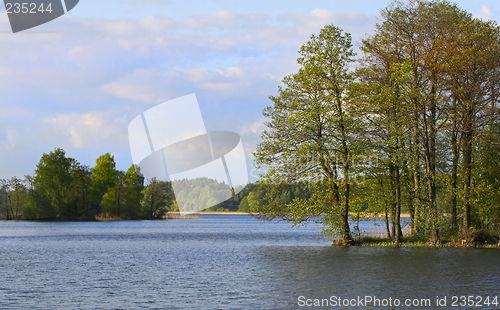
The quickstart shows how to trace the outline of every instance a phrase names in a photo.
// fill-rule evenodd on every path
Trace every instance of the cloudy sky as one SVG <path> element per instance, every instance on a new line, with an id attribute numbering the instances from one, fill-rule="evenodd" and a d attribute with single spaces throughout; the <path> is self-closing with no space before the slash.
<path id="1" fill-rule="evenodd" d="M 296 71 L 297 50 L 313 33 L 317 34 L 324 25 L 332 23 L 351 33 L 356 46 L 364 35 L 371 32 L 381 9 L 386 6 L 387 1 L 332 0 L 328 1 L 301 1 L 279 0 L 256 1 L 194 0 L 82 0 L 70 13 L 34 29 L 12 34 L 4 6 L 0 11 L 0 179 L 33 173 L 42 154 L 60 147 L 83 164 L 93 166 L 96 158 L 107 152 L 114 154 L 118 169 L 126 170 L 132 163 L 126 128 L 130 121 L 142 112 L 158 104 L 195 92 L 208 130 L 229 130 L 241 134 L 250 166 L 252 152 L 259 141 L 263 127 L 262 109 L 271 103 L 267 96 L 276 94 L 282 77 Z M 499 20 L 500 5 L 495 1 L 457 1 L 461 7 L 481 18 Z M 250 176 L 255 176 L 256 172 L 249 167 Z"/>

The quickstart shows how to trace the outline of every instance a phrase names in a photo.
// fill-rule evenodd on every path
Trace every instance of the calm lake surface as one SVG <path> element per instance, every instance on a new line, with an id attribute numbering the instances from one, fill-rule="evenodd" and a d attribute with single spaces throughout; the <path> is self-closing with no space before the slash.
<path id="1" fill-rule="evenodd" d="M 311 299 L 328 299 L 332 296 L 351 298 L 370 296 L 396 299 L 431 299 L 432 307 L 408 307 L 413 309 L 436 308 L 436 296 L 447 297 L 447 306 L 439 309 L 462 309 L 467 307 L 451 307 L 452 296 L 472 295 L 486 297 L 500 296 L 500 249 L 491 249 L 334 247 L 319 234 L 320 228 L 317 224 L 293 228 L 287 223 L 262 223 L 247 215 L 203 215 L 200 219 L 188 220 L 48 223 L 32 222 L 0 222 L 0 309 L 299 309 L 299 295 Z M 479 309 L 499 309 L 500 306 L 483 306 Z M 367 308 L 338 306 L 333 309 Z M 391 309 L 402 308 L 388 306 L 377 308 Z"/>

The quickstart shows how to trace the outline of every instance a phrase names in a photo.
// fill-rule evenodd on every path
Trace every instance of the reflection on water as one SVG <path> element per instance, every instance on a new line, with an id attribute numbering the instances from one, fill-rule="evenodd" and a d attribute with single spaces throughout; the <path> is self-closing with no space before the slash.
<path id="1" fill-rule="evenodd" d="M 333 247 L 318 234 L 320 228 L 315 224 L 291 229 L 288 223 L 260 223 L 251 217 L 240 215 L 204 215 L 198 220 L 143 221 L 129 222 L 68 223 L 0 222 L 0 308 L 5 309 L 190 309 L 287 309 L 298 308 L 297 299 L 300 295 L 310 298 L 328 298 L 332 296 L 351 298 L 367 295 L 398 298 L 430 298 L 434 301 L 437 296 L 468 295 L 499 295 L 500 271 L 500 251 L 496 249 L 457 249 Z"/>
<path id="2" fill-rule="evenodd" d="M 280 299 L 284 303 L 294 299 L 301 295 L 310 298 L 327 298 L 334 296 L 345 298 L 357 298 L 357 296 L 375 296 L 379 298 L 388 298 L 413 299 L 430 298 L 434 303 L 436 296 L 451 296 L 472 295 L 489 296 L 500 295 L 499 287 L 500 279 L 499 272 L 500 252 L 496 250 L 469 250 L 446 248 L 435 249 L 421 248 L 332 247 L 266 247 L 259 259 L 260 264 L 273 272 L 273 281 L 286 284 L 281 286 Z"/>

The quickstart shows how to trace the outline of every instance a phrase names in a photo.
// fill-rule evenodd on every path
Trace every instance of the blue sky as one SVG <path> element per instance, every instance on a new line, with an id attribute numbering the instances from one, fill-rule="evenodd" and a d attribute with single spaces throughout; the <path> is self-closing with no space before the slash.
<path id="1" fill-rule="evenodd" d="M 379 12 L 386 5 L 387 1 L 297 1 L 275 0 L 268 1 L 122 0 L 80 0 L 79 4 L 69 13 L 53 21 L 22 33 L 12 34 L 4 7 L 0 8 L 0 161 L 0 179 L 33 173 L 42 154 L 59 147 L 84 164 L 92 166 L 99 155 L 110 152 L 114 155 L 119 169 L 127 169 L 132 163 L 127 135 L 128 124 L 138 114 L 162 102 L 195 92 L 208 130 L 232 130 L 241 134 L 250 166 L 252 152 L 259 141 L 263 128 L 262 109 L 271 103 L 267 97 L 276 94 L 282 77 L 296 71 L 297 50 L 313 33 L 317 34 L 324 25 L 332 23 L 352 33 L 355 45 L 366 33 L 371 33 Z M 460 6 L 481 18 L 498 20 L 500 8 L 496 1 L 457 1 Z M 249 167 L 251 177 L 258 173 Z"/>

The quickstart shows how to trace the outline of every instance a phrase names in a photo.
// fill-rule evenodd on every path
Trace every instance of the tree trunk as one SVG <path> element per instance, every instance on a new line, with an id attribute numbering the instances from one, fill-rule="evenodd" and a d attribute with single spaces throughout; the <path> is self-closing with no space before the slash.
<path id="1" fill-rule="evenodd" d="M 13 221 L 15 218 L 13 208 L 12 201 L 10 198 L 10 205 L 12 217 Z"/>
<path id="2" fill-rule="evenodd" d="M 400 222 L 401 204 L 400 178 L 399 167 L 400 166 L 396 165 L 395 166 L 394 168 L 395 172 L 395 180 L 396 202 L 395 223 L 396 228 L 395 231 L 395 243 L 399 243 L 401 242 L 402 234 Z"/>
<path id="3" fill-rule="evenodd" d="M 388 213 L 388 202 L 386 198 L 384 198 L 384 210 L 385 215 L 384 219 L 386 231 L 387 238 L 390 238 L 391 236 L 389 224 Z M 380 178 L 380 187 L 381 191 L 384 191 L 382 178 L 381 180 Z"/>
<path id="4" fill-rule="evenodd" d="M 345 189 L 344 190 L 344 205 L 343 224 L 344 234 L 343 239 L 345 243 L 352 241 L 352 240 L 349 223 L 349 196 L 350 192 L 349 175 L 348 167 L 345 167 L 344 170 Z"/>
<path id="5" fill-rule="evenodd" d="M 417 234 L 421 232 L 421 218 L 420 216 L 422 212 L 421 210 L 422 206 L 420 198 L 420 172 L 418 167 L 416 167 L 414 171 L 414 183 L 415 188 L 414 211 L 415 215 L 413 220 L 414 224 L 414 234 L 417 233 Z"/>
<path id="6" fill-rule="evenodd" d="M 408 192 L 408 206 L 410 217 L 410 235 L 413 235 L 415 227 L 414 218 L 415 220 L 415 212 L 414 205 L 415 195 L 410 176 L 411 176 L 410 170 L 408 166 L 408 162 L 405 161 L 403 164 L 403 170 L 405 177 L 404 176 L 406 186 L 405 186 Z"/>
<path id="7" fill-rule="evenodd" d="M 436 177 L 436 119 L 437 112 L 436 99 L 436 92 L 437 92 L 435 76 L 432 77 L 431 96 L 429 109 L 430 115 L 428 120 L 425 114 L 423 116 L 424 120 L 424 139 L 425 159 L 426 165 L 427 187 L 429 204 L 430 218 L 430 226 L 433 243 L 439 243 L 439 236 L 436 199 L 436 185 L 435 181 Z"/>
<path id="8" fill-rule="evenodd" d="M 395 219 L 396 211 L 396 207 L 397 209 L 395 195 L 396 191 L 395 186 L 395 171 L 394 164 L 391 162 L 389 165 L 390 185 L 390 193 L 391 193 L 390 197 L 391 217 L 391 224 L 392 236 L 396 236 L 396 217 Z"/>
<path id="9" fill-rule="evenodd" d="M 340 129 L 342 136 L 342 147 L 343 167 L 344 181 L 345 185 L 344 190 L 344 199 L 343 222 L 343 239 L 345 244 L 352 242 L 352 238 L 349 225 L 349 208 L 350 182 L 349 175 L 350 171 L 349 160 L 349 151 L 347 145 L 347 138 L 346 131 L 344 123 L 344 119 L 341 96 L 339 91 L 337 91 L 337 96 L 336 100 L 337 106 L 337 112 L 339 116 L 340 122 Z"/>
<path id="10" fill-rule="evenodd" d="M 10 220 L 9 214 L 8 201 L 8 196 L 7 196 L 8 194 L 6 190 L 5 195 L 5 204 L 6 216 L 6 220 Z"/>
<path id="11" fill-rule="evenodd" d="M 452 232 L 458 232 L 458 227 L 457 204 L 457 179 L 459 154 L 458 139 L 458 132 L 457 128 L 458 126 L 456 118 L 453 120 L 452 139 L 452 151 L 453 155 L 452 160 L 451 185 L 451 212 L 452 228 Z"/>
<path id="12" fill-rule="evenodd" d="M 350 231 L 348 219 L 349 214 L 348 213 L 348 209 L 344 204 L 344 208 L 342 213 L 340 214 L 342 219 L 342 238 L 345 242 L 351 240 L 352 240 L 350 233 Z M 336 176 L 331 175 L 330 178 L 330 184 L 332 191 L 332 195 L 333 205 L 338 208 L 340 205 L 339 192 L 339 188 L 336 182 L 337 178 Z M 336 171 L 336 167 L 334 167 L 335 172 Z"/>
<path id="13" fill-rule="evenodd" d="M 19 214 L 20 198 L 19 193 L 17 187 L 16 190 L 16 195 L 17 199 L 16 204 L 16 219 L 19 219 L 20 218 Z"/>
<path id="14" fill-rule="evenodd" d="M 472 109 L 468 106 L 467 112 L 464 118 L 464 126 L 462 134 L 463 140 L 463 160 L 464 182 L 464 207 L 463 220 L 462 237 L 467 239 L 468 235 L 468 231 L 471 225 L 470 208 L 471 210 L 471 189 L 472 167 L 473 136 L 472 119 Z"/>
<path id="15" fill-rule="evenodd" d="M 420 115 L 419 112 L 419 101 L 418 96 L 412 95 L 413 111 L 413 148 L 412 152 L 413 156 L 412 158 L 414 187 L 413 195 L 414 209 L 414 215 L 411 220 L 412 224 L 412 235 L 421 231 L 420 223 L 421 220 L 419 214 L 421 212 L 420 187 L 420 149 L 419 126 Z M 412 50 L 411 54 L 412 58 L 413 86 L 416 90 L 420 88 L 419 76 L 418 66 L 419 68 L 418 57 L 416 53 L 415 47 L 411 44 Z"/>
<path id="16" fill-rule="evenodd" d="M 387 238 L 390 238 L 391 236 L 391 234 L 389 226 L 389 222 L 387 208 L 387 203 L 385 206 L 385 222 Z"/>
<path id="17" fill-rule="evenodd" d="M 421 222 L 420 215 L 421 211 L 420 188 L 420 167 L 419 146 L 420 142 L 418 130 L 418 112 L 415 106 L 414 117 L 414 131 L 413 135 L 414 143 L 413 166 L 414 192 L 414 218 L 412 221 L 412 225 L 413 229 L 412 234 L 418 233 L 421 231 L 421 227 L 420 222 Z"/>

